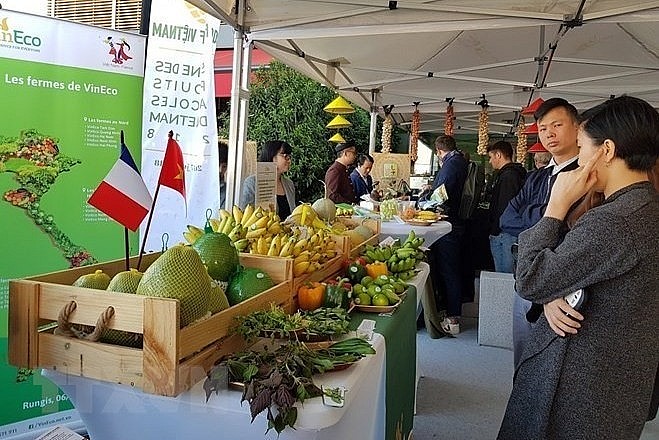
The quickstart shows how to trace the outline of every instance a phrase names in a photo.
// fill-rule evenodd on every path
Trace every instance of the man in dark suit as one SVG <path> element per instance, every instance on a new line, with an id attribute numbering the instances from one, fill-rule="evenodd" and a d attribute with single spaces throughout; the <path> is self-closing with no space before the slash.
<path id="1" fill-rule="evenodd" d="M 538 136 L 541 143 L 552 155 L 552 159 L 548 165 L 528 176 L 521 190 L 510 202 L 501 216 L 500 221 L 501 231 L 516 237 L 523 231 L 535 225 L 544 214 L 549 198 L 551 188 L 560 172 L 576 169 L 579 149 L 577 145 L 578 121 L 577 109 L 563 98 L 551 98 L 544 102 L 535 113 L 534 117 L 538 126 Z M 517 366 L 531 329 L 531 324 L 527 319 L 527 314 L 531 308 L 531 303 L 515 294 L 513 306 L 513 346 L 515 367 Z"/>
<path id="2" fill-rule="evenodd" d="M 374 161 L 373 157 L 367 154 L 360 154 L 357 159 L 357 165 L 350 175 L 351 180 L 355 191 L 355 196 L 359 199 L 362 195 L 371 193 L 373 189 L 373 182 L 372 177 L 370 174 Z"/>

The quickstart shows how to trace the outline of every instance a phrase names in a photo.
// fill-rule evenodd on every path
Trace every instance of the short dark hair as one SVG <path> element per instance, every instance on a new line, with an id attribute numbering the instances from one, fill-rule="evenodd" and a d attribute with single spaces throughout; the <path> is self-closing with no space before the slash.
<path id="1" fill-rule="evenodd" d="M 218 152 L 219 162 L 220 164 L 224 163 L 228 163 L 228 145 L 225 141 L 219 140 L 218 143 Z"/>
<path id="2" fill-rule="evenodd" d="M 456 141 L 452 136 L 448 135 L 440 135 L 435 141 L 434 145 L 436 149 L 443 151 L 451 151 L 456 150 Z"/>
<path id="3" fill-rule="evenodd" d="M 259 160 L 261 162 L 272 162 L 275 156 L 282 150 L 284 154 L 292 154 L 292 148 L 287 142 L 279 140 L 272 140 L 266 142 L 263 146 L 261 152 Z"/>
<path id="4" fill-rule="evenodd" d="M 535 120 L 537 121 L 541 119 L 548 113 L 552 110 L 560 107 L 564 108 L 567 112 L 573 119 L 576 124 L 578 121 L 578 112 L 575 107 L 566 100 L 562 98 L 554 97 L 556 98 L 551 98 L 543 102 L 533 115 Z"/>
<path id="5" fill-rule="evenodd" d="M 501 140 L 491 145 L 489 145 L 486 150 L 488 152 L 486 153 L 499 151 L 507 159 L 512 159 L 513 155 L 513 146 L 507 141 Z"/>
<path id="6" fill-rule="evenodd" d="M 336 157 L 339 158 L 343 156 L 343 152 L 347 149 L 349 148 L 353 148 L 358 149 L 354 140 L 348 140 L 344 142 L 337 144 L 334 149 L 336 153 Z"/>
<path id="7" fill-rule="evenodd" d="M 358 158 L 357 159 L 357 165 L 360 166 L 364 165 L 364 164 L 367 160 L 371 162 L 372 163 L 374 163 L 374 160 L 372 156 L 368 154 L 359 154 Z"/>
<path id="8" fill-rule="evenodd" d="M 593 141 L 597 145 L 602 145 L 607 138 L 615 143 L 615 156 L 623 159 L 630 169 L 640 171 L 647 171 L 653 168 L 659 156 L 659 113 L 647 102 L 638 98 L 623 95 L 609 100 L 584 112 L 581 117 L 581 128 Z"/>

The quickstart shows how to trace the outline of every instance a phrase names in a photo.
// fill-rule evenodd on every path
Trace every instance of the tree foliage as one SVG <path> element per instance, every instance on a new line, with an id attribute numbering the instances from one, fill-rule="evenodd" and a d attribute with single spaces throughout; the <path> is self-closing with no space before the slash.
<path id="1" fill-rule="evenodd" d="M 323 195 L 323 186 L 320 181 L 324 180 L 325 172 L 335 158 L 334 144 L 327 141 L 335 132 L 324 127 L 333 117 L 322 109 L 337 96 L 336 92 L 302 75 L 278 61 L 273 61 L 268 66 L 257 71 L 254 76 L 250 91 L 249 114 L 247 138 L 256 142 L 259 147 L 269 140 L 279 139 L 287 142 L 293 147 L 293 160 L 288 175 L 295 182 L 298 201 L 312 201 Z M 368 152 L 370 117 L 369 113 L 355 106 L 355 113 L 346 116 L 353 126 L 339 131 L 344 138 L 355 140 L 359 152 Z M 220 134 L 228 138 L 228 112 L 218 117 Z M 378 133 L 381 133 L 381 119 L 378 124 Z"/>

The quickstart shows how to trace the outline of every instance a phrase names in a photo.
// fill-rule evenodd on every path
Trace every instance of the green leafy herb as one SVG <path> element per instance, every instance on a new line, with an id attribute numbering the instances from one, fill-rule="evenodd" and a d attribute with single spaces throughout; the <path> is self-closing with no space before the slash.
<path id="1" fill-rule="evenodd" d="M 375 352 L 368 342 L 358 338 L 350 338 L 333 344 L 325 349 L 313 350 L 304 344 L 297 341 L 290 341 L 273 350 L 265 348 L 261 351 L 250 350 L 232 354 L 219 366 L 213 368 L 204 384 L 207 401 L 213 392 L 217 392 L 223 386 L 219 382 L 225 375 L 219 371 L 225 364 L 228 369 L 230 379 L 244 382 L 242 401 L 249 402 L 252 421 L 263 411 L 267 411 L 268 429 L 275 429 L 279 434 L 288 426 L 293 428 L 297 418 L 297 410 L 294 406 L 295 402 L 303 402 L 308 398 L 321 396 L 322 392 L 313 382 L 312 375 L 323 373 L 339 366 L 353 363 L 364 356 Z"/>

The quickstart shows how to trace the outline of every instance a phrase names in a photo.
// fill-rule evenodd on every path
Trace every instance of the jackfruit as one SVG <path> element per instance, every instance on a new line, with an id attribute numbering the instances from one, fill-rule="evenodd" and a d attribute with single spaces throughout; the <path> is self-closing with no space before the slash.
<path id="1" fill-rule="evenodd" d="M 110 291 L 128 293 L 135 293 L 143 274 L 136 269 L 130 269 L 130 270 L 117 273 L 111 280 L 106 290 Z"/>
<path id="2" fill-rule="evenodd" d="M 212 279 L 220 281 L 228 281 L 235 271 L 239 263 L 238 253 L 231 240 L 226 234 L 214 232 L 204 234 L 196 240 L 192 246 L 195 251 L 199 254 L 203 263 L 207 268 L 208 273 Z"/>
<path id="3" fill-rule="evenodd" d="M 211 280 L 211 289 L 209 306 L 209 310 L 211 314 L 213 314 L 226 309 L 230 307 L 228 300 L 224 291 L 218 282 Z"/>
<path id="4" fill-rule="evenodd" d="M 230 283 L 227 292 L 227 297 L 229 304 L 234 305 L 254 296 L 274 286 L 274 283 L 268 274 L 262 270 L 257 268 L 245 268 L 239 267 L 239 271 L 235 274 Z"/>
<path id="5" fill-rule="evenodd" d="M 210 280 L 199 254 L 193 249 L 187 246 L 178 245 L 168 249 L 157 259 L 150 266 L 144 273 L 136 292 L 139 295 L 179 299 L 180 305 L 180 325 L 183 327 L 206 315 L 209 309 L 211 289 Z"/>
<path id="6" fill-rule="evenodd" d="M 137 290 L 138 286 L 143 274 L 136 269 L 132 269 L 117 273 L 111 280 L 107 288 L 108 291 L 120 292 L 134 294 Z M 137 333 L 111 329 L 106 329 L 101 336 L 101 342 L 125 346 L 140 348 L 142 347 L 143 338 L 141 334 Z"/>
<path id="7" fill-rule="evenodd" d="M 72 286 L 89 288 L 94 289 L 105 290 L 108 286 L 110 282 L 110 277 L 105 273 L 101 270 L 97 270 L 93 273 L 80 276 L 73 284 Z"/>

